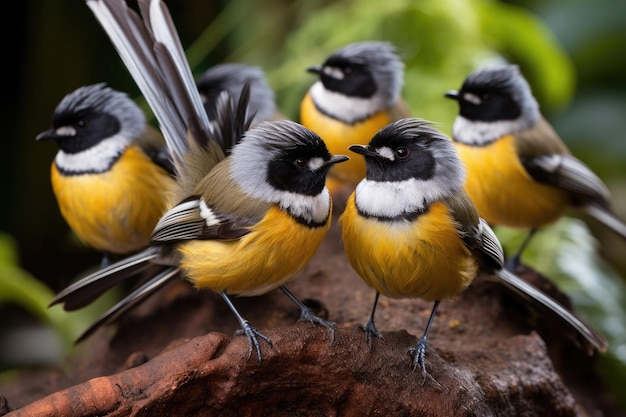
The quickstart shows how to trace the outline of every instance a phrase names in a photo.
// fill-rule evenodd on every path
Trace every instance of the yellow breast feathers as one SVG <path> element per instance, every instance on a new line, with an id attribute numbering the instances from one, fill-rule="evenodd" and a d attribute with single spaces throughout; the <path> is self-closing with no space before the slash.
<path id="1" fill-rule="evenodd" d="M 364 121 L 351 125 L 330 117 L 317 110 L 309 92 L 301 103 L 300 118 L 302 124 L 316 133 L 324 140 L 331 154 L 340 154 L 345 153 L 348 147 L 356 143 L 367 143 L 376 132 L 391 122 L 391 118 L 386 111 L 378 112 Z M 352 158 L 347 161 L 333 167 L 330 171 L 329 176 L 338 180 L 356 185 L 366 174 L 364 158 Z"/>
<path id="2" fill-rule="evenodd" d="M 564 211 L 568 203 L 567 195 L 556 188 L 536 182 L 525 170 L 517 156 L 514 137 L 510 135 L 502 138 L 487 146 L 472 146 L 455 142 L 460 157 L 467 167 L 467 178 L 465 186 L 466 191 L 475 204 L 480 215 L 489 223 L 513 227 L 536 228 L 556 220 Z"/>
<path id="3" fill-rule="evenodd" d="M 392 298 L 419 297 L 429 301 L 439 300 L 451 297 L 470 284 L 477 274 L 478 265 L 459 237 L 454 221 L 445 205 L 440 203 L 433 204 L 427 212 L 421 215 L 414 222 L 404 221 L 386 222 L 360 216 L 357 211 L 353 193 L 342 216 L 343 237 L 346 253 L 353 267 L 366 282 L 382 294 Z"/>
<path id="4" fill-rule="evenodd" d="M 165 212 L 166 199 L 174 182 L 167 172 L 150 161 L 144 153 L 135 147 L 129 147 L 109 171 L 103 173 L 66 176 L 59 173 L 54 163 L 51 170 L 51 180 L 61 213 L 69 225 L 79 238 L 94 248 L 115 253 L 128 253 L 147 246 L 153 229 L 161 215 Z"/>
<path id="5" fill-rule="evenodd" d="M 287 213 L 273 206 L 264 218 L 253 227 L 250 233 L 237 240 L 228 241 L 210 240 L 185 242 L 180 246 L 179 251 L 182 255 L 181 266 L 189 280 L 197 287 L 210 289 L 217 292 L 225 291 L 230 294 L 237 294 L 249 296 L 263 294 L 287 282 L 303 269 L 320 245 L 330 224 L 330 217 L 324 226 L 311 228 L 300 224 Z"/>

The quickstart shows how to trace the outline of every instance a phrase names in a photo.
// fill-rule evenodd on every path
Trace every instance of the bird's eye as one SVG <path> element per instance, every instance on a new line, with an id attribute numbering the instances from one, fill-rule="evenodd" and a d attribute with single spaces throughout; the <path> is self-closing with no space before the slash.
<path id="1" fill-rule="evenodd" d="M 351 67 L 345 67 L 343 71 L 345 76 L 349 77 L 350 76 L 352 75 L 353 71 Z"/>
<path id="2" fill-rule="evenodd" d="M 81 119 L 77 121 L 76 126 L 79 128 L 83 128 L 87 126 L 87 122 L 83 119 Z"/>
<path id="3" fill-rule="evenodd" d="M 484 101 L 488 101 L 492 98 L 491 94 L 487 93 L 483 93 L 481 96 L 481 99 L 484 103 Z"/>
<path id="4" fill-rule="evenodd" d="M 297 158 L 296 160 L 295 158 L 294 164 L 299 168 L 304 168 L 307 166 L 307 162 L 306 159 L 302 158 Z"/>
<path id="5" fill-rule="evenodd" d="M 409 152 L 408 148 L 404 147 L 400 147 L 396 149 L 395 153 L 398 159 L 403 159 L 409 156 Z"/>

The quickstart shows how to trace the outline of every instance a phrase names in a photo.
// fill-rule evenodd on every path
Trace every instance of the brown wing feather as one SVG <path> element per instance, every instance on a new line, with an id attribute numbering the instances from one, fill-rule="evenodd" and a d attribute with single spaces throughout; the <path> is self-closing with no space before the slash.
<path id="1" fill-rule="evenodd" d="M 533 128 L 524 131 L 515 133 L 516 146 L 518 154 L 523 158 L 530 158 L 544 155 L 559 154 L 570 154 L 569 150 L 556 132 L 544 118 L 541 118 Z"/>

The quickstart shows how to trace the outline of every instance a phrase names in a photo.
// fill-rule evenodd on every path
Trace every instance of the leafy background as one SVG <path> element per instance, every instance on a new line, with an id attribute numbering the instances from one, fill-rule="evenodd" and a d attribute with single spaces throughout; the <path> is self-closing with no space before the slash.
<path id="1" fill-rule="evenodd" d="M 226 61 L 260 65 L 265 71 L 283 112 L 297 121 L 299 101 L 313 80 L 304 68 L 321 63 L 330 52 L 348 43 L 368 39 L 387 39 L 398 46 L 406 65 L 404 94 L 415 116 L 434 121 L 448 134 L 458 107 L 442 93 L 459 87 L 466 75 L 477 66 L 504 59 L 519 64 L 530 83 L 544 113 L 574 152 L 605 180 L 613 194 L 615 210 L 626 220 L 626 145 L 622 132 L 626 131 L 626 24 L 626 3 L 618 0 L 512 0 L 447 0 L 325 1 L 319 0 L 250 2 L 242 0 L 208 2 L 173 0 L 168 3 L 196 75 L 215 63 Z M 4 197 L 0 210 L 0 342 L 0 378 L 8 378 L 19 368 L 58 363 L 67 353 L 75 336 L 103 309 L 98 304 L 72 315 L 46 307 L 53 294 L 78 276 L 98 265 L 100 255 L 78 243 L 60 216 L 49 183 L 49 167 L 57 148 L 51 143 L 34 143 L 35 134 L 48 128 L 53 109 L 63 96 L 79 86 L 104 81 L 141 101 L 137 89 L 86 5 L 73 0 L 41 1 L 16 2 L 15 26 L 4 26 L 8 61 L 2 114 L 9 131 L 0 144 L 0 190 Z M 615 393 L 626 384 L 626 317 L 625 308 L 626 244 L 598 225 L 573 213 L 537 235 L 524 260 L 554 280 L 572 298 L 579 312 L 610 338 L 611 350 L 599 360 L 600 370 Z M 506 248 L 514 248 L 523 236 L 519 231 L 496 229 Z"/>

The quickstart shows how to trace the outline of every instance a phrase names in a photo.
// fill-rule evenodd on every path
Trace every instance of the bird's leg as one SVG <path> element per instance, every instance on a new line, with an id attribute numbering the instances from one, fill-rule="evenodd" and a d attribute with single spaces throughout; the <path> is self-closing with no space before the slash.
<path id="1" fill-rule="evenodd" d="M 380 294 L 377 290 L 376 293 L 375 298 L 369 320 L 365 326 L 360 326 L 359 328 L 365 331 L 366 335 L 366 340 L 368 344 L 370 351 L 372 343 L 371 340 L 373 335 L 381 339 L 384 339 L 383 335 L 378 331 L 374 323 L 374 317 Z"/>
<path id="2" fill-rule="evenodd" d="M 235 333 L 236 335 L 245 334 L 248 339 L 249 345 L 249 353 L 248 358 L 251 356 L 253 348 L 256 350 L 259 362 L 261 362 L 262 357 L 259 342 L 257 337 L 259 337 L 266 341 L 271 348 L 272 345 L 271 340 L 256 329 L 246 320 L 242 317 L 233 304 L 227 294 L 223 290 L 220 294 L 236 317 L 242 328 Z"/>
<path id="3" fill-rule="evenodd" d="M 426 344 L 427 336 L 436 313 L 438 307 L 440 303 L 440 300 L 435 301 L 435 302 L 428 321 L 426 328 L 422 337 L 418 341 L 415 347 L 408 350 L 409 355 L 413 358 L 413 367 L 414 371 L 420 368 L 424 377 L 424 382 L 427 378 L 434 381 L 434 378 L 426 371 L 425 362 L 425 358 Z"/>
<path id="4" fill-rule="evenodd" d="M 111 264 L 110 255 L 111 254 L 107 251 L 102 252 L 101 269 L 107 267 Z"/>
<path id="5" fill-rule="evenodd" d="M 334 322 L 328 321 L 321 318 L 314 314 L 312 310 L 298 299 L 297 297 L 286 288 L 283 284 L 280 288 L 300 309 L 300 317 L 298 321 L 306 321 L 310 322 L 314 324 L 321 325 L 327 328 L 331 340 L 331 344 L 334 340 L 334 326 L 337 324 Z"/>
<path id="6" fill-rule="evenodd" d="M 515 272 L 520 263 L 522 253 L 525 249 L 534 235 L 538 229 L 531 229 L 518 249 L 516 253 L 505 262 L 505 268 L 511 272 Z"/>

